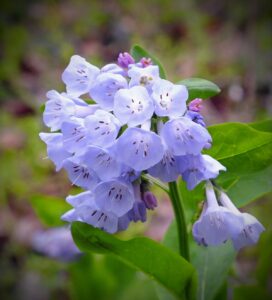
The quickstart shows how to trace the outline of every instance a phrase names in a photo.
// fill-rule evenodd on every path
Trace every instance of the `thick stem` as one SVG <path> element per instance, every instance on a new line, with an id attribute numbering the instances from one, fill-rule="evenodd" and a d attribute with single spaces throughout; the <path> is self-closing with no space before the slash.
<path id="1" fill-rule="evenodd" d="M 175 215 L 177 227 L 178 235 L 179 247 L 180 255 L 183 256 L 188 262 L 190 259 L 188 241 L 188 236 L 186 223 L 184 211 L 180 195 L 177 187 L 177 183 L 175 182 L 170 182 L 169 185 L 169 192 Z"/>

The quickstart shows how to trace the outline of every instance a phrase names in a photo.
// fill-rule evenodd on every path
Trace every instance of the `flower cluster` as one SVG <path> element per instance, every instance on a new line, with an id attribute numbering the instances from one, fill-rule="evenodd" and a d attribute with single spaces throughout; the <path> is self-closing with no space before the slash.
<path id="1" fill-rule="evenodd" d="M 100 69 L 78 55 L 72 56 L 69 64 L 62 74 L 62 79 L 66 86 L 66 92 L 49 91 L 43 117 L 45 125 L 51 129 L 51 133 L 41 133 L 40 137 L 47 145 L 48 156 L 56 166 L 56 170 L 65 169 L 71 182 L 86 191 L 66 199 L 74 208 L 61 217 L 68 222 L 79 221 L 87 223 L 111 233 L 126 229 L 130 222 L 145 221 L 147 210 L 157 207 L 156 197 L 149 191 L 149 186 L 142 176 L 147 173 L 165 182 L 175 181 L 180 175 L 187 184 L 188 189 L 192 189 L 202 181 L 217 177 L 220 170 L 225 170 L 224 166 L 210 156 L 201 154 L 202 150 L 210 147 L 212 140 L 200 113 L 201 99 L 196 99 L 187 105 L 188 91 L 184 85 L 175 84 L 160 77 L 159 67 L 148 58 L 143 58 L 137 62 L 127 53 L 121 53 L 116 63 L 108 64 Z M 84 101 L 82 95 L 86 99 L 87 94 L 91 99 Z"/>
<path id="2" fill-rule="evenodd" d="M 193 235 L 198 244 L 205 246 L 213 245 L 214 246 L 224 243 L 228 240 L 231 240 L 235 249 L 238 250 L 245 246 L 256 244 L 260 235 L 264 230 L 263 225 L 253 216 L 247 213 L 241 213 L 235 206 L 229 198 L 223 191 L 219 191 L 218 202 L 215 192 L 211 183 L 207 180 L 206 187 L 206 194 L 207 200 L 205 203 L 199 220 L 194 223 L 193 228 Z"/>

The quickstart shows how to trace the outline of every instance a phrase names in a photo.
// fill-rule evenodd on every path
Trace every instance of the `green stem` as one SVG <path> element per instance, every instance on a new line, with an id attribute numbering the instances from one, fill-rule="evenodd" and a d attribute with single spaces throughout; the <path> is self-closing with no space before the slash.
<path id="1" fill-rule="evenodd" d="M 177 187 L 177 183 L 175 182 L 170 182 L 169 185 L 169 192 L 175 215 L 177 227 L 178 234 L 179 248 L 180 253 L 188 262 L 190 259 L 189 255 L 188 238 L 187 229 L 184 211 L 180 195 Z"/>

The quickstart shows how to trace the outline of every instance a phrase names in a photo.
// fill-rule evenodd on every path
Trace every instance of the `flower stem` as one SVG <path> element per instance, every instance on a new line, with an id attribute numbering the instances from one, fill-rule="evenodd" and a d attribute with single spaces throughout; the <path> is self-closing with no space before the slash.
<path id="1" fill-rule="evenodd" d="M 169 193 L 170 197 L 173 207 L 175 215 L 177 227 L 179 245 L 179 249 L 180 255 L 186 259 L 188 261 L 190 260 L 188 242 L 188 237 L 186 223 L 184 211 L 180 195 L 177 187 L 177 183 L 175 182 L 170 182 L 169 185 Z"/>

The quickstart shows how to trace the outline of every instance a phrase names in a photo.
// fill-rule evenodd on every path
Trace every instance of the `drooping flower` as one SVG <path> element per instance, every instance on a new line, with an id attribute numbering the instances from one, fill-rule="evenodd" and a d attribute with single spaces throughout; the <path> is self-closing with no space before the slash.
<path id="1" fill-rule="evenodd" d="M 94 197 L 96 205 L 103 211 L 111 212 L 117 216 L 120 217 L 126 213 L 132 208 L 135 201 L 133 190 L 131 183 L 122 180 L 114 179 L 115 180 L 104 181 L 98 184 L 93 190 Z"/>
<path id="2" fill-rule="evenodd" d="M 87 144 L 86 137 L 87 132 L 84 123 L 84 119 L 78 118 L 72 118 L 71 120 L 63 122 L 61 128 L 61 130 L 63 134 L 63 142 L 64 148 L 68 151 L 72 153 L 81 153 L 84 148 Z"/>
<path id="3" fill-rule="evenodd" d="M 114 157 L 110 150 L 96 146 L 89 146 L 84 154 L 82 158 L 83 161 L 85 161 L 87 166 L 95 171 L 98 176 L 101 180 L 109 180 L 113 178 L 117 178 L 121 175 L 122 169 L 123 166 L 119 163 L 117 161 Z"/>
<path id="4" fill-rule="evenodd" d="M 161 134 L 164 140 L 168 147 L 172 150 L 173 154 L 177 156 L 189 154 L 198 155 L 202 150 L 206 144 L 211 142 L 211 137 L 207 130 L 198 124 L 195 123 L 189 119 L 185 117 L 179 117 L 181 118 L 174 119 L 167 122 L 163 126 Z"/>
<path id="5" fill-rule="evenodd" d="M 86 223 L 110 233 L 115 233 L 118 229 L 118 217 L 112 213 L 107 211 L 101 210 L 96 204 L 94 200 L 93 194 L 88 191 L 82 193 L 75 196 L 69 196 L 66 201 L 71 204 L 74 208 L 64 214 L 61 218 L 62 220 L 70 223 L 76 221 L 82 222 Z"/>
<path id="6" fill-rule="evenodd" d="M 132 127 L 125 130 L 125 131 L 118 139 L 115 146 L 115 151 L 118 152 L 118 159 L 125 164 L 137 171 L 145 170 L 151 167 L 157 163 L 162 159 L 164 150 L 161 139 L 158 135 L 153 132 L 148 131 L 138 128 L 132 128 Z"/>
<path id="7" fill-rule="evenodd" d="M 187 184 L 188 189 L 191 190 L 202 181 L 215 178 L 218 176 L 220 171 L 226 171 L 226 168 L 216 160 L 211 157 L 212 156 L 207 155 L 203 155 L 188 155 L 176 157 L 178 169 L 179 172 L 182 176 L 182 178 Z"/>
<path id="8" fill-rule="evenodd" d="M 227 195 L 227 194 L 221 191 L 219 197 L 221 203 L 227 208 L 238 216 L 242 218 L 243 225 L 240 231 L 235 231 L 231 237 L 233 245 L 236 250 L 240 250 L 242 248 L 246 246 L 252 245 L 258 242 L 260 234 L 265 230 L 264 226 L 253 216 L 251 214 L 245 213 L 241 213 L 235 206 Z"/>
<path id="9" fill-rule="evenodd" d="M 40 133 L 39 135 L 41 139 L 41 140 L 45 142 L 47 146 L 47 152 L 48 156 L 54 163 L 56 167 L 56 171 L 59 171 L 63 166 L 63 162 L 64 162 L 66 158 L 70 157 L 72 155 L 68 152 L 67 152 L 63 144 L 63 135 L 60 133 Z"/>
<path id="10" fill-rule="evenodd" d="M 79 157 L 72 157 L 66 159 L 63 164 L 64 169 L 66 170 L 69 178 L 73 185 L 75 185 L 81 187 L 85 189 L 90 189 L 94 187 L 99 181 L 99 179 L 97 175 L 94 170 L 90 169 L 86 164 L 82 163 Z"/>
<path id="11" fill-rule="evenodd" d="M 95 83 L 91 86 L 90 91 L 90 95 L 95 102 L 99 104 L 102 108 L 109 111 L 113 110 L 114 101 L 114 97 L 117 91 L 121 89 L 127 88 L 128 84 L 127 85 L 127 80 L 122 76 L 118 74 L 114 74 L 106 72 L 107 73 L 102 73 L 96 78 Z"/>
<path id="12" fill-rule="evenodd" d="M 116 117 L 110 113 L 102 110 L 97 110 L 94 114 L 85 118 L 84 122 L 86 130 L 86 136 L 88 143 L 94 145 L 103 147 L 107 147 L 113 144 L 118 134 L 120 127 L 120 123 Z"/>
<path id="13" fill-rule="evenodd" d="M 177 159 L 177 157 L 173 155 L 172 151 L 165 146 L 164 153 L 162 158 L 159 162 L 148 169 L 148 173 L 153 176 L 158 178 L 164 182 L 170 182 L 174 181 L 178 178 L 179 174 L 178 164 Z"/>
<path id="14" fill-rule="evenodd" d="M 242 219 L 234 213 L 225 207 L 219 206 L 211 183 L 207 181 L 206 188 L 206 195 L 207 199 L 206 206 L 203 211 L 199 220 L 194 223 L 193 228 L 193 234 L 195 239 L 199 244 L 207 246 L 216 246 L 221 244 L 225 242 L 230 239 L 235 232 L 240 232 L 242 225 Z"/>
<path id="15" fill-rule="evenodd" d="M 169 81 L 162 79 L 155 81 L 152 87 L 152 97 L 154 101 L 155 105 L 155 112 L 157 116 L 166 116 L 174 118 L 175 117 L 179 117 L 183 116 L 186 110 L 186 101 L 188 98 L 188 90 L 184 85 L 174 84 Z"/>
<path id="16" fill-rule="evenodd" d="M 71 117 L 75 115 L 75 105 L 74 101 L 67 97 L 58 93 L 57 91 L 52 90 L 48 92 L 47 91 L 47 96 L 48 100 L 45 105 L 45 109 L 43 115 L 43 120 L 46 126 L 50 127 L 52 132 L 60 129 L 63 122 Z"/>
<path id="17" fill-rule="evenodd" d="M 75 96 L 79 96 L 85 94 L 89 92 L 91 86 L 94 82 L 99 73 L 99 69 L 95 66 L 89 63 L 83 58 L 78 55 L 72 56 L 69 64 L 62 74 L 62 81 L 66 84 L 66 88 L 68 93 Z"/>
<path id="18" fill-rule="evenodd" d="M 115 95 L 114 100 L 114 108 L 113 110 L 115 115 L 123 124 L 127 124 L 129 126 L 135 126 L 140 125 L 151 118 L 153 114 L 154 110 L 153 102 L 147 92 L 145 88 L 141 86 L 135 86 L 129 89 L 122 89 L 118 91 Z"/>

